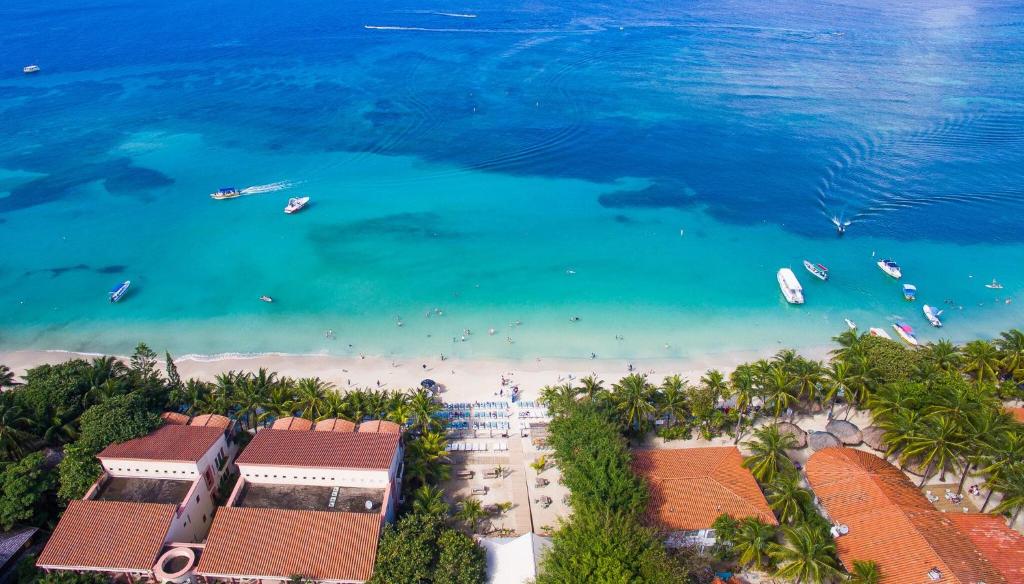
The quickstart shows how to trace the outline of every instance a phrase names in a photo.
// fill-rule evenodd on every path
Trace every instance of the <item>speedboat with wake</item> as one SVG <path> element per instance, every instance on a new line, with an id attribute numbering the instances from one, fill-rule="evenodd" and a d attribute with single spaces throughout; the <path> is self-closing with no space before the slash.
<path id="1" fill-rule="evenodd" d="M 295 197 L 289 199 L 287 205 L 283 211 L 287 214 L 292 214 L 306 207 L 310 200 L 310 197 Z"/>
<path id="2" fill-rule="evenodd" d="M 869 330 L 869 334 L 872 336 L 884 338 L 890 340 L 892 340 L 891 336 L 887 333 L 884 329 L 876 327 L 871 327 Z"/>
<path id="3" fill-rule="evenodd" d="M 113 287 L 109 293 L 109 298 L 111 303 L 116 303 L 125 295 L 131 284 L 131 280 L 127 280 L 121 283 L 120 283 Z"/>
<path id="4" fill-rule="evenodd" d="M 814 264 L 807 260 L 803 260 L 803 264 L 806 270 L 819 279 L 823 281 L 827 281 L 829 277 L 828 268 L 821 264 Z"/>
<path id="5" fill-rule="evenodd" d="M 897 279 L 901 278 L 902 274 L 900 266 L 894 261 L 890 259 L 882 259 L 876 263 L 880 269 L 888 275 Z"/>
<path id="6" fill-rule="evenodd" d="M 239 189 L 232 187 L 222 187 L 215 192 L 210 194 L 210 197 L 215 200 L 223 200 L 237 198 L 242 194 Z"/>
<path id="7" fill-rule="evenodd" d="M 926 304 L 923 307 L 923 313 L 933 327 L 941 327 L 944 325 L 939 318 L 943 311 Z"/>
<path id="8" fill-rule="evenodd" d="M 836 227 L 838 236 L 842 236 L 846 233 L 846 229 L 851 223 L 851 221 L 844 221 L 838 217 L 833 217 L 832 220 L 833 223 Z"/>
<path id="9" fill-rule="evenodd" d="M 909 284 L 903 284 L 903 293 L 905 300 L 909 301 L 913 301 L 916 299 L 917 289 L 915 285 Z"/>
<path id="10" fill-rule="evenodd" d="M 897 321 L 891 325 L 900 338 L 911 346 L 915 346 L 920 345 L 911 326 L 903 321 Z"/>
<path id="11" fill-rule="evenodd" d="M 802 292 L 802 287 L 792 270 L 789 268 L 781 268 L 777 273 L 777 279 L 783 295 L 789 304 L 804 304 L 804 299 Z"/>

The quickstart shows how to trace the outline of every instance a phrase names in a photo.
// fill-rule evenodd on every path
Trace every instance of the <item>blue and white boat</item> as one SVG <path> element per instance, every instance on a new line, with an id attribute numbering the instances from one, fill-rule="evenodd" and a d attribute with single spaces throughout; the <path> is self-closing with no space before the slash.
<path id="1" fill-rule="evenodd" d="M 128 280 L 118 284 L 111 290 L 109 294 L 111 303 L 115 303 L 119 301 L 125 294 L 129 288 L 131 284 L 130 280 Z"/>
<path id="2" fill-rule="evenodd" d="M 222 187 L 216 192 L 210 194 L 210 197 L 215 200 L 222 200 L 236 198 L 242 194 L 239 189 L 232 187 Z"/>
<path id="3" fill-rule="evenodd" d="M 941 327 L 944 325 L 939 318 L 943 312 L 943 311 L 926 304 L 923 307 L 923 313 L 933 327 Z"/>
<path id="4" fill-rule="evenodd" d="M 883 259 L 877 262 L 877 266 L 888 275 L 897 279 L 901 278 L 902 274 L 900 266 L 894 261 L 890 259 Z"/>
<path id="5" fill-rule="evenodd" d="M 892 326 L 892 327 L 901 339 L 911 346 L 918 346 L 919 342 L 917 339 L 912 327 L 908 324 L 902 321 L 896 321 Z"/>
<path id="6" fill-rule="evenodd" d="M 913 301 L 916 299 L 917 289 L 915 285 L 909 284 L 903 284 L 903 293 L 905 300 L 909 301 Z"/>

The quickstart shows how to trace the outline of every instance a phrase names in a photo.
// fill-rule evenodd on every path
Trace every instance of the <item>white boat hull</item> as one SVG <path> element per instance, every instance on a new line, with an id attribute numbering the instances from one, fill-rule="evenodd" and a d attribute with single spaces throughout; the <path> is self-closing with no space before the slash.
<path id="1" fill-rule="evenodd" d="M 782 293 L 787 302 L 791 304 L 804 304 L 804 299 L 802 291 L 802 287 L 791 269 L 787 268 L 782 268 L 777 273 L 777 279 Z"/>
<path id="2" fill-rule="evenodd" d="M 893 324 L 892 327 L 903 341 L 912 346 L 918 346 L 919 343 L 915 336 L 906 332 L 902 328 L 895 324 Z"/>
<path id="3" fill-rule="evenodd" d="M 289 199 L 288 205 L 285 207 L 284 212 L 287 214 L 292 214 L 297 212 L 306 207 L 311 197 L 302 197 L 300 198 L 295 198 Z"/>
<path id="4" fill-rule="evenodd" d="M 879 261 L 876 265 L 885 273 L 891 277 L 899 280 L 902 276 L 901 269 L 897 267 L 893 267 L 888 265 L 883 261 Z"/>
<path id="5" fill-rule="evenodd" d="M 891 336 L 883 329 L 875 327 L 869 328 L 869 335 L 884 338 L 889 340 L 893 340 Z"/>
<path id="6" fill-rule="evenodd" d="M 942 322 L 938 317 L 941 313 L 941 311 L 937 311 L 935 308 L 928 305 L 923 305 L 923 312 L 926 318 L 932 326 L 938 328 L 943 326 Z"/>

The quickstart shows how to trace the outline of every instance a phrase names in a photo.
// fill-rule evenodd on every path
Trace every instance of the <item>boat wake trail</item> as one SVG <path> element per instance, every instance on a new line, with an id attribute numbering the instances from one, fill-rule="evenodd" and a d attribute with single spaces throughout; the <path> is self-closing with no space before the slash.
<path id="1" fill-rule="evenodd" d="M 291 188 L 296 184 L 291 181 L 280 181 L 263 185 L 250 186 L 240 191 L 243 195 L 253 195 L 279 191 Z"/>

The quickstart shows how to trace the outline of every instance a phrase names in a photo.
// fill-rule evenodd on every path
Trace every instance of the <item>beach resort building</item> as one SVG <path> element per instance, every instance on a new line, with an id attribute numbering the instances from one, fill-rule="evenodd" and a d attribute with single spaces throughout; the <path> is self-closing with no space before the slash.
<path id="1" fill-rule="evenodd" d="M 735 446 L 720 447 L 648 450 L 639 450 L 632 453 L 632 469 L 647 481 L 651 493 L 646 514 L 647 521 L 667 534 L 666 544 L 671 547 L 697 546 L 703 549 L 714 544 L 716 539 L 712 524 L 723 512 L 737 519 L 755 517 L 771 525 L 778 523 L 751 472 L 742 466 L 742 456 Z"/>
<path id="2" fill-rule="evenodd" d="M 871 453 L 848 448 L 827 448 L 812 454 L 805 467 L 806 475 L 820 505 L 832 523 L 843 527 L 835 541 L 839 558 L 847 569 L 851 569 L 855 560 L 873 560 L 879 565 L 882 584 L 1024 584 L 1024 536 L 1008 528 L 1001 517 L 977 513 L 942 512 L 935 508 L 902 471 Z"/>
<path id="3" fill-rule="evenodd" d="M 99 571 L 132 579 L 154 579 L 161 555 L 173 548 L 189 550 L 204 540 L 210 527 L 221 477 L 227 472 L 236 450 L 230 438 L 231 422 L 222 416 L 206 416 L 193 426 L 186 417 L 164 416 L 164 424 L 146 436 L 109 446 L 97 455 L 104 472 L 81 500 L 71 501 L 37 561 L 37 566 L 45 570 Z"/>
<path id="4" fill-rule="evenodd" d="M 362 583 L 372 575 L 379 537 L 384 522 L 392 519 L 396 511 L 402 476 L 402 451 L 398 425 L 386 423 L 364 423 L 358 428 L 339 420 L 325 420 L 312 426 L 289 419 L 277 421 L 273 428 L 258 432 L 236 461 L 240 476 L 225 506 L 218 509 L 194 573 L 208 581 L 251 582 L 283 582 L 295 575 L 317 582 L 342 583 Z"/>

